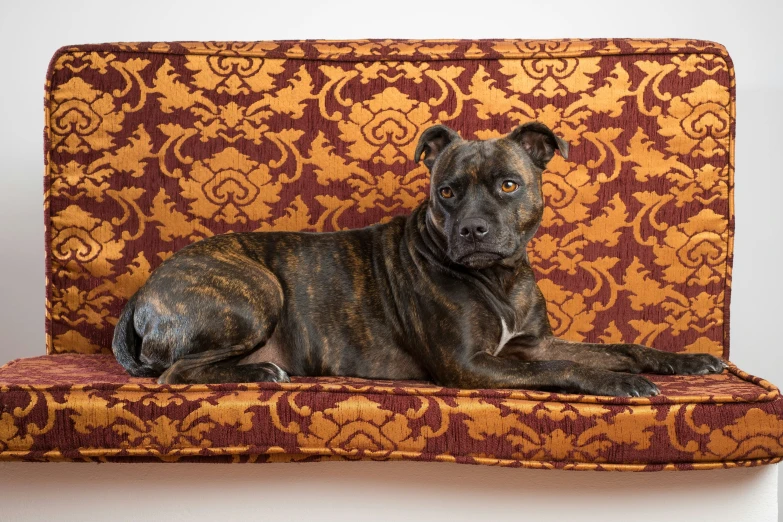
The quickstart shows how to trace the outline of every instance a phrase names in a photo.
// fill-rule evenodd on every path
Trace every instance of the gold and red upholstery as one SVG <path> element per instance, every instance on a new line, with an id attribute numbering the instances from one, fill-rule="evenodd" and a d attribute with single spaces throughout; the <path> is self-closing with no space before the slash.
<path id="1" fill-rule="evenodd" d="M 187 243 L 228 231 L 302 230 L 324 231 L 365 226 L 408 212 L 428 195 L 427 168 L 411 161 L 419 133 L 434 123 L 448 124 L 466 138 L 496 137 L 529 120 L 541 120 L 572 145 L 568 161 L 557 155 L 542 178 L 548 209 L 528 250 L 557 336 L 575 340 L 642 343 L 664 350 L 729 356 L 729 308 L 733 241 L 734 73 L 727 51 L 716 43 L 688 40 L 617 40 L 339 41 L 125 43 L 63 47 L 53 57 L 46 83 L 45 206 L 47 273 L 47 355 L 12 362 L 0 369 L 0 459 L 49 460 L 206 460 L 261 461 L 341 459 L 410 459 L 574 469 L 697 469 L 776 463 L 783 457 L 783 401 L 776 387 L 733 366 L 721 376 L 651 376 L 663 391 L 659 397 L 634 399 L 556 394 L 519 390 L 455 390 L 420 382 L 369 381 L 349 378 L 294 378 L 292 384 L 166 385 L 129 377 L 110 355 L 112 331 L 123 305 L 160 262 Z"/>

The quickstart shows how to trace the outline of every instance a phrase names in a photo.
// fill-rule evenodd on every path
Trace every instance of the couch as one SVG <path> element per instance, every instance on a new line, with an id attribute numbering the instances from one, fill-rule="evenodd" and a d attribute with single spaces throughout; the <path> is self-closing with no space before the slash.
<path id="1" fill-rule="evenodd" d="M 467 138 L 499 137 L 524 121 L 541 120 L 572 145 L 568 160 L 556 155 L 542 177 L 547 206 L 541 227 L 528 249 L 556 336 L 588 342 L 635 342 L 674 352 L 703 352 L 729 359 L 729 313 L 734 221 L 735 76 L 730 57 L 722 45 L 702 40 L 405 40 L 123 43 L 63 47 L 52 57 L 45 88 L 44 219 L 46 234 L 46 355 L 12 361 L 0 369 L 0 460 L 280 462 L 325 460 L 396 459 L 583 470 L 689 470 L 772 464 L 783 458 L 783 400 L 777 387 L 730 364 L 724 374 L 701 376 L 649 376 L 662 390 L 655 398 L 624 398 L 513 390 L 448 389 L 428 382 L 371 381 L 344 377 L 300 378 L 281 384 L 157 385 L 154 379 L 129 377 L 110 354 L 113 329 L 123 305 L 161 261 L 183 246 L 220 232 L 260 230 L 326 231 L 367 226 L 408 212 L 428 196 L 428 172 L 412 160 L 418 134 L 433 123 L 445 123 Z"/>

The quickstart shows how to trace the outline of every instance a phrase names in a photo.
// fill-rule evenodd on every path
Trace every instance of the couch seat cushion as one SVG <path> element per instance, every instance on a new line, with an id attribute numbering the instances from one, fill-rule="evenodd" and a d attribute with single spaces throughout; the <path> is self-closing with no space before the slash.
<path id="1" fill-rule="evenodd" d="M 653 398 L 620 398 L 558 394 L 519 390 L 462 390 L 439 387 L 427 382 L 372 381 L 350 378 L 296 378 L 289 384 L 157 385 L 153 379 L 130 378 L 110 355 L 61 354 L 14 360 L 0 369 L 0 460 L 165 460 L 276 461 L 338 459 L 404 459 L 551 468 L 640 470 L 691 469 L 755 465 L 779 461 L 783 453 L 783 401 L 777 388 L 732 366 L 720 376 L 648 376 L 661 388 L 661 395 Z"/>

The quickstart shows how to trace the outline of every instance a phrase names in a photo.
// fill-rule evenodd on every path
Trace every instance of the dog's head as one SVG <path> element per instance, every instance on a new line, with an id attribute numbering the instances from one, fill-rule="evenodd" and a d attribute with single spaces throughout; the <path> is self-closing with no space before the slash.
<path id="1" fill-rule="evenodd" d="M 427 211 L 429 220 L 445 237 L 448 245 L 446 254 L 451 261 L 473 269 L 487 268 L 495 264 L 518 259 L 540 224 L 543 211 L 541 176 L 545 167 L 558 150 L 564 158 L 568 157 L 568 144 L 540 122 L 530 122 L 520 126 L 504 137 L 480 141 L 462 140 L 454 130 L 442 125 L 436 125 L 425 130 L 421 136 L 413 158 L 418 162 L 424 156 L 424 163 L 431 172 L 430 198 Z"/>

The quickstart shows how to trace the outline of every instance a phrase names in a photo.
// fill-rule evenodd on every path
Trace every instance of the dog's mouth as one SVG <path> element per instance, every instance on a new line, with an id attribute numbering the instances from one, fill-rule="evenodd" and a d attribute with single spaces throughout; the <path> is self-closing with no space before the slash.
<path id="1" fill-rule="evenodd" d="M 472 269 L 480 269 L 489 267 L 501 260 L 504 256 L 497 252 L 487 252 L 477 251 L 461 256 L 457 261 L 458 263 Z"/>

